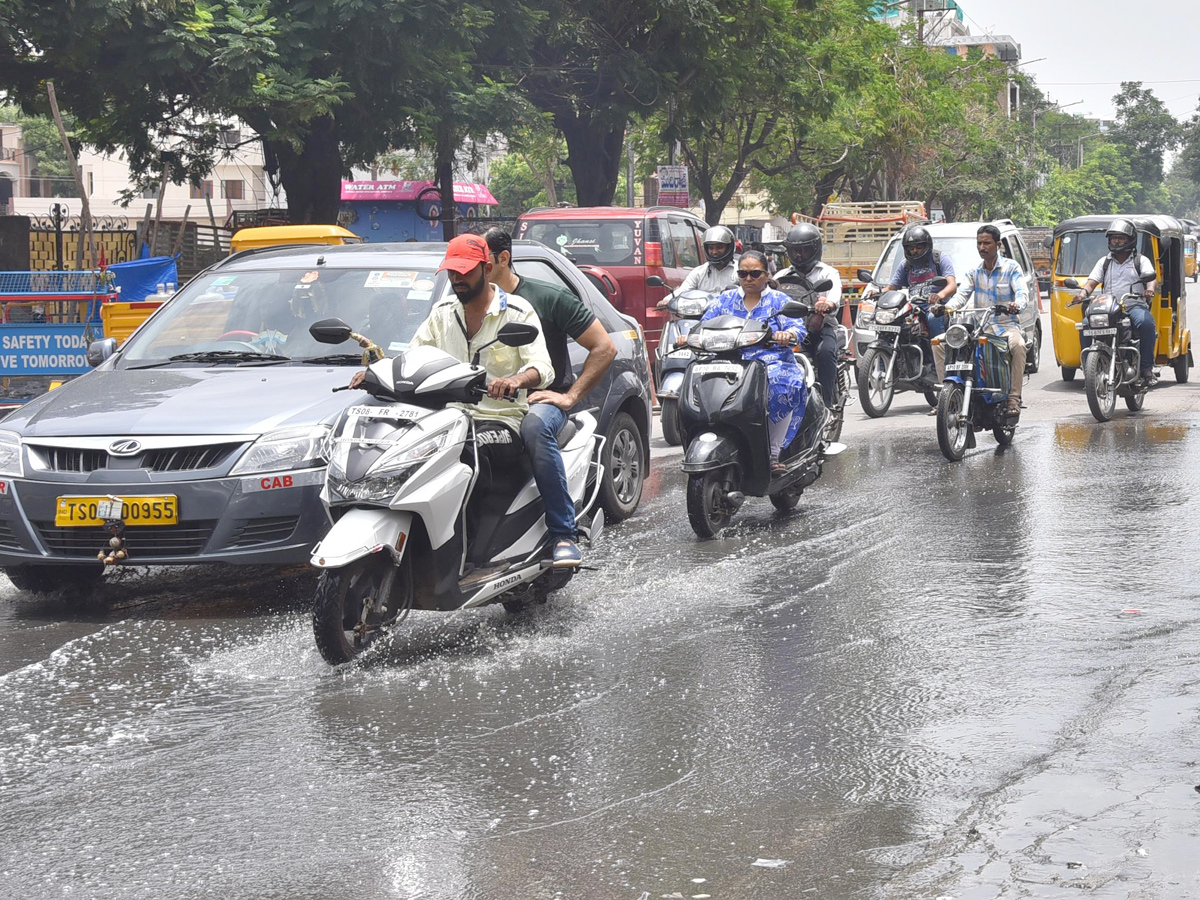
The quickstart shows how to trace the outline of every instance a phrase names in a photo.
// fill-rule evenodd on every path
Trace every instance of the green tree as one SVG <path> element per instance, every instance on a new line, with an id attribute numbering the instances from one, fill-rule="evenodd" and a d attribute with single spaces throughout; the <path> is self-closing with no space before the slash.
<path id="1" fill-rule="evenodd" d="M 21 128 L 23 153 L 31 159 L 33 177 L 50 180 L 50 190 L 53 197 L 76 197 L 76 190 L 69 163 L 56 126 L 50 117 L 27 115 L 14 105 L 7 104 L 0 107 L 0 119 L 17 123 Z M 70 135 L 74 125 L 73 120 L 64 115 L 64 123 Z M 75 151 L 80 149 L 77 141 L 72 141 Z"/>
<path id="2" fill-rule="evenodd" d="M 1195 183 L 1200 184 L 1200 105 L 1185 127 L 1181 139 L 1181 151 L 1175 169 L 1188 177 Z"/>
<path id="3" fill-rule="evenodd" d="M 1138 199 L 1144 188 L 1135 178 L 1131 164 L 1123 148 L 1105 142 L 1098 145 L 1091 151 L 1080 168 L 1071 170 L 1059 167 L 1054 170 L 1045 184 L 1038 192 L 1030 210 L 1031 219 L 1034 224 L 1053 225 L 1066 219 L 1088 214 L 1113 214 L 1137 212 Z"/>
<path id="4" fill-rule="evenodd" d="M 1128 156 L 1134 177 L 1141 186 L 1137 204 L 1149 208 L 1154 200 L 1160 198 L 1156 193 L 1164 178 L 1164 155 L 1178 145 L 1179 124 L 1151 90 L 1142 88 L 1142 82 L 1123 82 L 1120 91 L 1113 99 L 1116 110 L 1117 125 L 1112 134 L 1112 140 L 1122 147 Z"/>

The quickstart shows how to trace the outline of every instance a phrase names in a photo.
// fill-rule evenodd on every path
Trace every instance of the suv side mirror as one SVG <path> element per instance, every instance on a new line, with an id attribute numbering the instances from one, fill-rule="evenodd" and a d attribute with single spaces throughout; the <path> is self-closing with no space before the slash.
<path id="1" fill-rule="evenodd" d="M 86 357 L 88 365 L 93 368 L 97 367 L 109 358 L 116 352 L 118 344 L 116 338 L 109 337 L 90 342 L 86 351 Z"/>
<path id="2" fill-rule="evenodd" d="M 327 318 L 314 323 L 309 327 L 309 333 L 319 343 L 336 345 L 349 340 L 351 335 L 351 329 L 345 322 L 338 318 Z"/>

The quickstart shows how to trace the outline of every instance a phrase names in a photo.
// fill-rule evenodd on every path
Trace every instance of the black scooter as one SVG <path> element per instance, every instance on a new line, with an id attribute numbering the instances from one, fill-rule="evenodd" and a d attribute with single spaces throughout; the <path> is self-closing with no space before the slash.
<path id="1" fill-rule="evenodd" d="M 805 373 L 807 404 L 803 422 L 793 441 L 783 449 L 780 459 L 786 469 L 773 473 L 770 455 L 767 367 L 760 361 L 742 359 L 742 350 L 770 345 L 774 336 L 765 322 L 726 315 L 700 323 L 686 339 L 698 358 L 688 366 L 679 396 L 679 410 L 686 446 L 683 470 L 688 476 L 687 504 L 690 523 L 700 538 L 715 538 L 749 496 L 768 496 L 777 510 L 794 510 L 804 489 L 818 480 L 825 460 L 845 450 L 844 445 L 829 442 L 825 435 L 830 415 L 815 387 L 813 368 L 805 357 L 796 358 Z M 784 306 L 782 314 L 800 319 L 811 311 L 806 305 L 793 301 Z"/>

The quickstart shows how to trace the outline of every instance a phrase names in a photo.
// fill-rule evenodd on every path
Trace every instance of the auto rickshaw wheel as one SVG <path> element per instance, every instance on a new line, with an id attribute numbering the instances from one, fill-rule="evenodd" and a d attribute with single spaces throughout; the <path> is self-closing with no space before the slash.
<path id="1" fill-rule="evenodd" d="M 1061 366 L 1061 376 L 1063 381 L 1069 383 L 1074 381 L 1077 373 L 1077 368 L 1073 367 Z"/>
<path id="2" fill-rule="evenodd" d="M 1176 383 L 1187 383 L 1189 376 L 1189 355 L 1185 353 L 1173 360 L 1171 364 L 1174 370 Z"/>

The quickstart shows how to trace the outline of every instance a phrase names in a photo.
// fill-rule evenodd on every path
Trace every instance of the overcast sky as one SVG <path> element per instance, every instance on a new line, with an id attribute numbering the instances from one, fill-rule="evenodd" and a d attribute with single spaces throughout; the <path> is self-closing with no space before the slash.
<path id="1" fill-rule="evenodd" d="M 1120 81 L 1141 81 L 1156 94 L 1177 118 L 1188 118 L 1196 109 L 1200 91 L 1200 0 L 1155 0 L 1151 2 L 1117 2 L 1113 0 L 957 0 L 973 33 L 1011 34 L 1021 47 L 1027 70 L 1034 74 L 1041 88 L 1058 104 L 1085 101 L 1066 111 L 1105 119 L 1113 114 L 1111 97 L 1120 91 Z"/>

